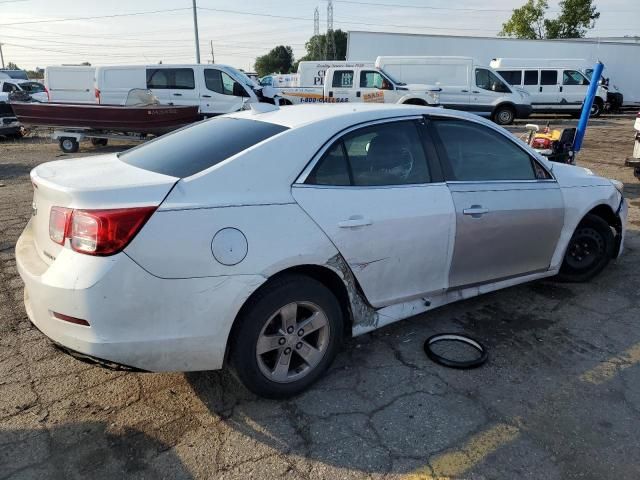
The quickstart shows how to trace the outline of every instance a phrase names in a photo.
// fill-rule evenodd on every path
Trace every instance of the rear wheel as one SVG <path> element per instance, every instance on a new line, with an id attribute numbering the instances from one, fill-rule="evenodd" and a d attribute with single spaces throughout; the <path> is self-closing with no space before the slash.
<path id="1" fill-rule="evenodd" d="M 231 349 L 231 362 L 245 386 L 258 395 L 270 398 L 285 398 L 299 393 L 316 381 L 328 367 L 334 358 L 342 341 L 343 333 L 343 316 L 339 303 L 331 291 L 320 282 L 302 275 L 287 275 L 275 280 L 251 299 L 238 320 L 239 324 L 234 328 Z"/>
<path id="2" fill-rule="evenodd" d="M 63 137 L 59 139 L 59 145 L 61 150 L 65 153 L 76 153 L 79 149 L 79 145 L 78 141 L 74 138 L 70 137 Z"/>
<path id="3" fill-rule="evenodd" d="M 598 216 L 588 214 L 577 227 L 568 245 L 558 278 L 563 281 L 572 282 L 584 282 L 593 278 L 605 268 L 612 256 L 614 247 L 614 236 L 608 223 Z"/>
<path id="4" fill-rule="evenodd" d="M 508 125 L 512 124 L 515 118 L 515 111 L 512 106 L 506 105 L 502 105 L 497 107 L 493 113 L 493 121 L 499 125 Z"/>

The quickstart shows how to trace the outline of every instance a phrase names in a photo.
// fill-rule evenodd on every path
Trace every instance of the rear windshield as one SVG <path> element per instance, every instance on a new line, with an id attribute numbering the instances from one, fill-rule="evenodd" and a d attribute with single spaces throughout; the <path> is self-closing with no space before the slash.
<path id="1" fill-rule="evenodd" d="M 220 117 L 198 123 L 181 129 L 119 154 L 119 159 L 128 164 L 151 171 L 180 178 L 187 177 L 204 170 L 256 144 L 288 129 L 279 125 L 254 120 Z"/>

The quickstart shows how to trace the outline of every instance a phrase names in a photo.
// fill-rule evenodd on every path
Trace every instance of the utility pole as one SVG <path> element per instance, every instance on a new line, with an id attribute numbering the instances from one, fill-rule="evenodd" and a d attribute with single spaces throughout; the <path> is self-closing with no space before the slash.
<path id="1" fill-rule="evenodd" d="M 325 59 L 330 60 L 335 60 L 336 54 L 336 47 L 333 29 L 333 4 L 332 0 L 328 0 L 327 11 L 327 29 L 325 47 Z"/>
<path id="2" fill-rule="evenodd" d="M 200 65 L 200 56 L 199 37 L 198 30 L 197 11 L 196 0 L 192 0 L 193 8 L 193 12 L 194 30 L 195 36 L 196 58 L 196 63 Z"/>
<path id="3" fill-rule="evenodd" d="M 2 49 L 2 43 L 0 43 L 0 58 L 3 70 L 5 68 L 4 59 Z"/>
<path id="4" fill-rule="evenodd" d="M 314 27 L 313 36 L 315 37 L 313 43 L 313 50 L 311 53 L 313 59 L 320 59 L 320 56 L 324 53 L 319 51 L 320 50 L 319 46 L 320 24 L 320 18 L 319 9 L 317 6 L 314 11 Z"/>
<path id="5" fill-rule="evenodd" d="M 215 62 L 214 52 L 213 45 L 213 41 L 211 40 L 210 39 L 211 56 L 211 63 L 214 64 Z"/>

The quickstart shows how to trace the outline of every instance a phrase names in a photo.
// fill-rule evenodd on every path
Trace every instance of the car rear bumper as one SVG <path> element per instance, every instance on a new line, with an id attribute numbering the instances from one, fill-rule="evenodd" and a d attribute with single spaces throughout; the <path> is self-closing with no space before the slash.
<path id="1" fill-rule="evenodd" d="M 265 279 L 260 276 L 233 276 L 181 279 L 162 279 L 149 274 L 123 253 L 108 257 L 94 257 L 75 253 L 65 247 L 50 266 L 37 255 L 30 223 L 16 243 L 16 260 L 18 271 L 25 284 L 25 308 L 30 321 L 50 339 L 65 348 L 100 361 L 118 364 L 137 369 L 152 371 L 186 371 L 218 369 L 222 368 L 229 331 L 242 303 Z M 75 324 L 56 318 L 54 312 L 88 321 L 89 326 Z"/>

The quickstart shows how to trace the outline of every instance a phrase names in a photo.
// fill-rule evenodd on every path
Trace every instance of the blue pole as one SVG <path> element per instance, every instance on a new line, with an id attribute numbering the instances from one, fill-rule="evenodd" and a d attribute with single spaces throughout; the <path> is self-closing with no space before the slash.
<path id="1" fill-rule="evenodd" d="M 586 130 L 592 107 L 594 101 L 600 78 L 604 68 L 603 62 L 599 62 L 595 65 L 590 84 L 583 106 L 580 119 L 577 128 L 573 146 L 574 158 L 576 153 L 580 151 Z"/>

